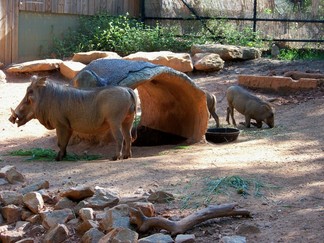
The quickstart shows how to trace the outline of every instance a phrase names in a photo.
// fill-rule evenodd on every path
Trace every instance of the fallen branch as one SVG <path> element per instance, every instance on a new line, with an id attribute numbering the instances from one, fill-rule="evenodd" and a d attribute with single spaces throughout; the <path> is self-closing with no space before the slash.
<path id="1" fill-rule="evenodd" d="M 232 204 L 215 205 L 211 205 L 192 214 L 178 221 L 172 221 L 162 217 L 146 217 L 141 211 L 134 208 L 130 208 L 129 215 L 130 213 L 130 223 L 137 225 L 137 229 L 141 232 L 145 232 L 152 228 L 157 228 L 164 229 L 168 231 L 173 235 L 181 234 L 192 228 L 196 225 L 213 218 L 234 216 L 251 217 L 250 212 L 246 210 L 242 209 L 236 209 L 237 204 L 232 203 Z"/>

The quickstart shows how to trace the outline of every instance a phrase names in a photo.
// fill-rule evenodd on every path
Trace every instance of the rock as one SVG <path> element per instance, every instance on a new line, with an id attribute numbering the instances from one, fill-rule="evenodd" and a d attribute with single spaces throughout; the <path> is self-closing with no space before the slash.
<path id="1" fill-rule="evenodd" d="M 0 186 L 5 185 L 10 183 L 5 179 L 4 178 L 0 178 Z"/>
<path id="2" fill-rule="evenodd" d="M 243 53 L 242 58 L 244 60 L 246 60 L 257 59 L 261 57 L 262 53 L 259 49 L 251 47 L 241 47 Z"/>
<path id="3" fill-rule="evenodd" d="M 9 205 L 2 207 L 2 215 L 8 224 L 14 223 L 20 220 L 21 220 L 21 211 L 22 211 L 21 207 L 16 206 L 11 204 L 12 205 Z"/>
<path id="4" fill-rule="evenodd" d="M 167 203 L 174 200 L 175 199 L 173 195 L 169 193 L 162 191 L 156 191 L 158 192 L 154 192 L 148 197 L 148 201 L 154 203 Z"/>
<path id="5" fill-rule="evenodd" d="M 68 228 L 63 224 L 59 224 L 49 230 L 45 235 L 45 236 L 42 242 L 45 243 L 59 243 L 64 241 L 68 238 L 69 232 Z"/>
<path id="6" fill-rule="evenodd" d="M 204 71 L 218 71 L 224 68 L 224 61 L 222 60 L 218 54 L 212 53 L 196 53 L 193 57 L 192 59 L 194 64 L 194 68 L 197 70 Z"/>
<path id="7" fill-rule="evenodd" d="M 18 241 L 15 243 L 35 243 L 35 242 L 34 238 L 28 237 L 30 238 L 25 238 Z"/>
<path id="8" fill-rule="evenodd" d="M 29 193 L 27 192 L 37 191 L 43 189 L 48 189 L 49 187 L 49 182 L 46 180 L 42 181 L 36 182 L 35 183 L 28 185 L 20 190 L 21 193 L 24 194 Z"/>
<path id="9" fill-rule="evenodd" d="M 19 72 L 29 72 L 48 71 L 58 69 L 60 65 L 63 61 L 59 59 L 44 59 L 42 60 L 37 60 L 20 63 L 11 65 L 6 71 L 10 73 Z"/>
<path id="10" fill-rule="evenodd" d="M 138 239 L 138 233 L 129 229 L 125 228 L 116 228 L 114 229 L 113 229 L 107 234 L 100 239 L 98 243 L 108 243 L 112 242 L 117 243 L 122 243 L 126 242 L 131 243 L 135 243 L 139 242 Z"/>
<path id="11" fill-rule="evenodd" d="M 167 66 L 179 71 L 184 72 L 190 72 L 193 70 L 193 66 L 191 58 L 189 54 L 185 53 L 175 53 L 168 51 L 161 51 L 157 52 L 138 52 L 122 58 L 126 60 L 140 61 L 144 61 L 159 65 Z"/>
<path id="12" fill-rule="evenodd" d="M 195 235 L 193 234 L 180 234 L 178 235 L 177 235 L 175 239 L 175 243 L 195 243 Z"/>
<path id="13" fill-rule="evenodd" d="M 9 182 L 13 184 L 19 182 L 24 182 L 25 180 L 24 176 L 22 174 L 18 172 L 14 166 L 12 166 L 8 165 L 0 169 L 0 178 L 6 178 Z"/>
<path id="14" fill-rule="evenodd" d="M 87 220 L 93 220 L 94 218 L 94 210 L 91 208 L 83 208 L 79 210 L 79 214 L 80 218 L 84 221 Z"/>
<path id="15" fill-rule="evenodd" d="M 41 225 L 32 225 L 30 229 L 28 231 L 28 235 L 29 237 L 33 237 L 34 238 L 39 237 L 39 235 L 43 235 L 46 231 L 44 227 Z"/>
<path id="16" fill-rule="evenodd" d="M 257 226 L 248 224 L 241 224 L 243 225 L 239 225 L 236 229 L 235 232 L 239 235 L 247 235 L 259 233 L 261 232 L 259 228 Z"/>
<path id="17" fill-rule="evenodd" d="M 9 243 L 16 242 L 20 240 L 24 237 L 25 233 L 26 232 L 21 231 L 12 230 L 8 231 L 2 232 L 0 234 L 0 242 L 5 243 Z"/>
<path id="18" fill-rule="evenodd" d="M 155 216 L 155 209 L 153 204 L 149 202 L 136 202 L 132 204 L 131 207 L 133 207 L 137 209 L 140 209 L 143 214 L 147 217 L 151 217 Z"/>
<path id="19" fill-rule="evenodd" d="M 7 205 L 13 204 L 17 206 L 22 205 L 23 203 L 23 195 L 20 193 L 13 191 L 3 191 L 1 192 L 0 193 L 0 202 L 4 205 L 6 206 Z"/>
<path id="20" fill-rule="evenodd" d="M 246 243 L 246 238 L 242 236 L 238 236 L 234 235 L 236 236 L 225 236 L 221 238 L 219 242 L 222 243 Z"/>
<path id="21" fill-rule="evenodd" d="M 113 207 L 117 205 L 119 201 L 120 200 L 118 195 L 116 193 L 109 190 L 108 189 L 97 186 L 96 186 L 94 190 L 95 190 L 95 194 L 91 197 L 84 200 L 86 203 L 87 207 L 89 207 L 97 210 L 101 210 L 107 207 Z"/>
<path id="22" fill-rule="evenodd" d="M 73 209 L 77 204 L 77 203 L 73 201 L 66 197 L 62 197 L 64 198 L 60 198 L 58 202 L 55 204 L 54 208 L 55 210 L 67 208 Z"/>
<path id="23" fill-rule="evenodd" d="M 86 186 L 81 185 L 76 187 L 71 188 L 68 190 L 60 194 L 61 197 L 66 197 L 74 201 L 79 201 L 89 197 L 93 196 L 95 191 L 94 190 L 93 188 Z"/>
<path id="24" fill-rule="evenodd" d="M 0 226 L 0 233 L 2 233 L 8 231 L 9 225 L 4 225 Z M 0 213 L 0 215 L 1 215 L 1 214 Z"/>
<path id="25" fill-rule="evenodd" d="M 201 45 L 193 45 L 191 49 L 191 52 L 193 56 L 197 53 L 212 53 L 219 54 L 220 58 L 225 61 L 240 60 L 246 60 L 260 58 L 261 56 L 261 51 L 255 48 L 245 47 L 240 47 L 231 45 L 211 44 L 205 44 Z"/>
<path id="26" fill-rule="evenodd" d="M 36 192 L 29 192 L 23 196 L 23 201 L 26 207 L 31 211 L 36 214 L 37 213 L 38 213 L 42 210 L 44 206 L 44 202 L 42 197 L 40 193 Z"/>
<path id="27" fill-rule="evenodd" d="M 34 223 L 39 223 L 41 222 L 41 218 L 39 214 L 34 214 L 32 215 L 31 215 L 27 218 L 25 220 L 31 223 L 36 224 Z"/>
<path id="28" fill-rule="evenodd" d="M 60 64 L 60 71 L 62 75 L 69 79 L 73 79 L 80 71 L 81 70 L 85 67 L 85 64 L 81 63 L 82 62 L 69 61 L 65 61 Z"/>
<path id="29" fill-rule="evenodd" d="M 105 216 L 99 223 L 100 228 L 105 232 L 109 232 L 111 229 L 116 228 L 122 227 L 123 228 L 128 228 L 132 230 L 134 229 L 132 225 L 130 224 L 129 211 L 129 206 L 124 204 L 121 204 L 107 210 L 105 210 L 106 214 Z"/>
<path id="30" fill-rule="evenodd" d="M 98 229 L 99 227 L 99 223 L 97 221 L 91 220 L 86 220 L 82 222 L 77 226 L 76 230 L 77 230 L 79 234 L 82 234 L 88 231 L 89 229 L 94 228 Z"/>
<path id="31" fill-rule="evenodd" d="M 42 219 L 42 225 L 46 228 L 48 229 L 53 227 L 57 224 L 63 224 L 67 222 L 69 220 L 75 218 L 75 216 L 72 210 L 70 209 L 60 209 L 62 210 L 49 211 L 40 213 L 40 215 Z"/>
<path id="32" fill-rule="evenodd" d="M 83 243 L 98 243 L 100 239 L 104 236 L 104 233 L 103 233 L 97 229 L 96 228 L 92 228 L 90 229 L 82 236 L 81 241 Z"/>
<path id="33" fill-rule="evenodd" d="M 25 208 L 23 208 L 21 214 L 21 218 L 23 221 L 27 221 L 27 217 L 28 218 L 33 215 L 36 215 L 32 213 L 29 209 Z"/>
<path id="34" fill-rule="evenodd" d="M 20 231 L 25 231 L 25 232 L 31 227 L 31 223 L 26 221 L 17 221 L 15 226 L 15 230 Z"/>
<path id="35" fill-rule="evenodd" d="M 193 56 L 197 53 L 215 53 L 219 55 L 221 59 L 225 61 L 229 61 L 237 59 L 242 59 L 243 54 L 242 49 L 236 46 L 229 45 L 213 44 L 206 44 L 202 45 L 193 45 L 191 49 L 191 52 Z"/>
<path id="36" fill-rule="evenodd" d="M 138 242 L 139 243 L 154 243 L 158 242 L 163 243 L 172 243 L 174 242 L 170 235 L 166 235 L 161 233 L 157 233 L 144 238 L 139 239 Z"/>
<path id="37" fill-rule="evenodd" d="M 34 238 L 28 237 L 30 238 L 25 238 L 18 241 L 15 243 L 35 243 L 35 242 Z"/>
<path id="38" fill-rule="evenodd" d="M 76 62 L 80 62 L 84 64 L 88 64 L 92 61 L 101 58 L 120 59 L 122 58 L 115 52 L 103 51 L 90 51 L 88 52 L 83 52 L 75 53 L 72 58 L 72 61 Z"/>

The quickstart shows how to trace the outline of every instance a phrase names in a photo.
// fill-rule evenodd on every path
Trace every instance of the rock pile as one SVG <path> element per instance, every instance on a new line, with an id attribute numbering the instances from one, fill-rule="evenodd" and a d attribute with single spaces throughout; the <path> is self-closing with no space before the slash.
<path id="1" fill-rule="evenodd" d="M 136 232 L 136 227 L 130 223 L 129 212 L 130 207 L 141 210 L 144 215 L 148 217 L 155 216 L 155 210 L 153 202 L 166 203 L 166 200 L 172 200 L 172 194 L 161 192 L 152 193 L 149 197 L 145 197 L 136 199 L 126 199 L 120 198 L 118 194 L 107 189 L 97 186 L 93 188 L 82 185 L 70 188 L 62 192 L 52 194 L 48 193 L 49 185 L 49 181 L 40 181 L 29 185 L 21 186 L 26 182 L 25 177 L 12 166 L 6 166 L 0 169 L 0 181 L 1 185 L 12 184 L 17 184 L 21 185 L 17 191 L 1 190 L 0 195 L 0 242 L 6 243 L 15 242 L 103 242 L 194 242 L 194 235 L 178 235 L 174 240 L 170 235 L 161 233 L 155 234 L 139 239 L 139 233 Z"/>
<path id="2" fill-rule="evenodd" d="M 122 198 L 116 193 L 108 189 L 98 186 L 92 187 L 81 185 L 61 191 L 51 192 L 49 182 L 45 180 L 28 184 L 26 178 L 11 165 L 0 168 L 0 186 L 14 186 L 15 190 L 1 190 L 0 195 L 0 242 L 5 243 L 17 242 L 22 243 L 44 242 L 48 243 L 71 242 L 96 243 L 106 243 L 111 242 L 120 243 L 124 242 L 137 243 L 153 243 L 157 242 L 174 243 L 195 243 L 195 234 L 185 234 L 186 230 L 199 223 L 217 216 L 223 217 L 227 210 L 229 216 L 238 215 L 243 216 L 251 213 L 243 209 L 234 209 L 232 204 L 208 207 L 194 213 L 178 221 L 171 221 L 161 217 L 156 217 L 156 213 L 154 203 L 167 203 L 175 199 L 172 194 L 162 191 L 153 192 L 149 195 L 135 198 Z M 222 237 L 220 242 L 246 242 L 246 237 L 233 235 Z M 156 230 L 151 231 L 142 229 L 149 225 Z M 256 227 L 249 225 L 248 230 L 252 227 L 254 231 L 259 231 Z M 157 229 L 164 229 L 158 233 Z M 140 217 L 135 216 L 139 213 Z M 170 225 L 166 227 L 161 225 Z"/>

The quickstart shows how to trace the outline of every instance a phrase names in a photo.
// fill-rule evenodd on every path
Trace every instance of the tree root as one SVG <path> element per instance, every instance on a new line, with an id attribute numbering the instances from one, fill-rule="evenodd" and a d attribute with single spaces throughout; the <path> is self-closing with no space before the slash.
<path id="1" fill-rule="evenodd" d="M 173 221 L 166 219 L 162 217 L 146 217 L 141 211 L 134 208 L 130 208 L 130 223 L 137 225 L 138 231 L 142 232 L 146 232 L 151 228 L 157 228 L 164 229 L 168 231 L 173 235 L 181 234 L 192 228 L 196 225 L 213 218 L 233 216 L 251 217 L 250 212 L 244 209 L 236 209 L 237 204 L 231 203 L 232 204 L 211 205 L 192 214 L 178 221 Z"/>

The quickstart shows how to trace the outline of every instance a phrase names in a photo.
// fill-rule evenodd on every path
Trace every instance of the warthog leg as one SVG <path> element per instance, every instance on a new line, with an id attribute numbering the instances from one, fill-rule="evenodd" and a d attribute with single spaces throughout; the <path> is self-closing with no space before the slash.
<path id="1" fill-rule="evenodd" d="M 133 123 L 134 115 L 130 118 L 132 119 L 126 119 L 122 124 L 122 131 L 124 139 L 124 145 L 125 145 L 123 153 L 123 159 L 126 159 L 132 157 L 131 149 L 132 139 L 132 133 L 131 135 L 132 127 Z"/>
<path id="2" fill-rule="evenodd" d="M 112 160 L 117 160 L 121 159 L 122 155 L 123 143 L 124 138 L 122 133 L 121 128 L 115 125 L 111 125 L 111 131 L 116 143 L 116 155 L 112 157 Z"/>
<path id="3" fill-rule="evenodd" d="M 237 127 L 236 122 L 234 118 L 234 107 L 232 107 L 228 106 L 227 109 L 227 113 L 226 120 L 228 123 L 228 125 L 229 123 L 230 125 L 229 116 L 231 116 L 233 125 L 236 127 L 236 125 Z"/>
<path id="4" fill-rule="evenodd" d="M 72 131 L 65 127 L 59 126 L 56 128 L 56 132 L 58 141 L 58 146 L 60 149 L 60 150 L 57 155 L 55 159 L 58 161 L 61 161 L 66 155 L 66 148 L 68 144 L 70 138 L 72 134 Z"/>

